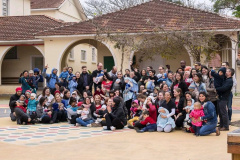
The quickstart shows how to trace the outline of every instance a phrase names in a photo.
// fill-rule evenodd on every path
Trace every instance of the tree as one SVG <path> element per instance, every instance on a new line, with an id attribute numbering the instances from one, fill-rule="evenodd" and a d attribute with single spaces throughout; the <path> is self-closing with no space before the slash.
<path id="1" fill-rule="evenodd" d="M 233 15 L 237 17 L 240 17 L 240 1 L 238 0 L 212 0 L 210 1 L 214 2 L 214 11 L 219 13 L 220 12 L 223 10 L 227 9 L 233 11 Z"/>

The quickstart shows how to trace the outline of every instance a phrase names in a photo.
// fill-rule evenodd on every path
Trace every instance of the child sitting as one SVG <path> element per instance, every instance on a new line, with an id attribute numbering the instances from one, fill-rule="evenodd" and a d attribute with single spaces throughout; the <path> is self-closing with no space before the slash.
<path id="1" fill-rule="evenodd" d="M 67 80 L 69 76 L 68 69 L 68 67 L 64 67 L 63 70 L 59 76 L 59 77 L 61 80 L 61 86 L 67 87 Z"/>
<path id="2" fill-rule="evenodd" d="M 199 132 L 202 125 L 202 121 L 201 121 L 200 117 L 204 116 L 203 108 L 201 104 L 202 103 L 197 102 L 195 103 L 194 104 L 194 110 L 191 112 L 189 116 L 192 120 L 192 126 L 194 130 L 196 136 L 199 136 Z"/>
<path id="3" fill-rule="evenodd" d="M 76 124 L 76 126 L 78 126 L 82 125 L 87 127 L 91 127 L 91 123 L 84 125 L 82 124 L 85 122 L 92 121 L 90 117 L 89 119 L 89 115 L 90 113 L 88 108 L 79 107 L 81 108 L 78 108 L 77 113 L 79 116 L 80 117 L 76 119 L 78 119 Z M 81 122 L 84 121 L 83 123 L 79 123 L 78 121 L 81 120 Z"/>
<path id="4" fill-rule="evenodd" d="M 157 120 L 157 131 L 162 132 L 162 131 L 169 132 L 174 128 L 175 128 L 175 123 L 172 117 L 167 117 L 169 115 L 169 111 L 166 109 L 162 107 L 159 107 L 158 111 L 159 113 Z M 166 126 L 169 125 L 172 127 L 168 130 L 170 131 L 166 131 Z M 163 116 L 167 118 L 162 118 L 162 116 Z"/>
<path id="5" fill-rule="evenodd" d="M 37 118 L 36 110 L 37 108 L 38 101 L 36 99 L 36 94 L 35 93 L 31 93 L 31 96 L 28 102 L 27 108 L 28 110 L 29 116 L 30 114 L 31 119 L 33 119 Z"/>
<path id="6" fill-rule="evenodd" d="M 138 103 L 138 100 L 134 100 L 132 103 L 131 109 L 130 107 L 131 115 L 130 113 L 131 118 L 132 119 L 128 120 L 128 128 L 134 129 L 133 124 L 135 121 L 139 121 L 139 117 L 141 116 L 142 112 L 141 108 Z"/>
<path id="7" fill-rule="evenodd" d="M 27 109 L 26 110 L 27 104 L 26 106 L 25 99 L 26 99 L 24 95 L 21 95 L 18 101 L 17 99 L 17 103 L 18 102 L 16 107 L 21 108 L 19 109 L 23 110 L 24 113 L 26 113 Z M 18 106 L 18 104 L 19 104 L 19 105 Z"/>
<path id="8" fill-rule="evenodd" d="M 224 67 L 223 67 L 219 69 L 218 73 L 215 72 L 215 70 L 211 70 L 211 76 L 215 77 L 214 78 L 214 84 L 215 88 L 220 87 L 221 87 L 225 79 L 226 68 Z"/>
<path id="9" fill-rule="evenodd" d="M 136 129 L 137 133 L 142 133 L 147 131 L 152 132 L 157 130 L 157 128 L 156 121 L 155 121 L 149 116 L 149 112 L 147 111 L 145 111 L 141 114 L 143 114 L 144 119 L 145 120 L 140 122 L 142 125 L 146 125 L 146 127 L 145 127 L 140 130 L 137 129 L 137 131 Z"/>
<path id="10" fill-rule="evenodd" d="M 191 98 L 190 100 L 187 100 L 187 106 L 182 109 L 187 110 L 188 110 L 192 111 L 194 108 L 193 102 Z M 189 113 L 186 113 L 186 117 L 185 117 L 184 121 L 189 123 L 190 118 L 189 117 Z"/>

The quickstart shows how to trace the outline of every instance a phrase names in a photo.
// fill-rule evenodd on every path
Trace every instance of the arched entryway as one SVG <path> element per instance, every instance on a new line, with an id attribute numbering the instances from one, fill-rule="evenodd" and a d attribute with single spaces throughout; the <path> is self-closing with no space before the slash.
<path id="1" fill-rule="evenodd" d="M 0 58 L 1 72 L 1 84 L 4 85 L 11 85 L 18 84 L 18 80 L 20 73 L 24 71 L 25 70 L 33 70 L 34 68 L 38 68 L 42 70 L 44 65 L 44 58 L 43 53 L 37 46 L 25 45 L 27 46 L 21 45 L 17 45 L 15 46 L 9 46 L 2 55 L 1 60 Z"/>
<path id="2" fill-rule="evenodd" d="M 74 68 L 75 71 L 79 71 L 81 70 L 81 66 L 87 66 L 88 70 L 92 71 L 96 69 L 96 66 L 98 62 L 104 63 L 103 64 L 105 70 L 106 68 L 109 72 L 113 66 L 118 64 L 115 56 L 109 47 L 105 44 L 96 40 L 92 39 L 83 39 L 81 40 L 76 40 L 67 45 L 65 49 L 62 53 L 59 60 L 60 64 L 59 65 L 61 70 L 66 66 L 70 66 Z"/>
<path id="3" fill-rule="evenodd" d="M 172 57 L 166 58 L 164 58 L 160 55 L 155 55 L 146 59 L 146 57 L 142 57 L 141 54 L 142 53 L 135 52 L 132 56 L 132 60 L 134 64 L 134 66 L 140 69 L 140 70 L 148 68 L 146 67 L 148 66 L 152 66 L 155 71 L 158 72 L 158 68 L 159 66 L 163 66 L 170 65 L 170 70 L 174 72 L 180 67 L 180 61 L 185 59 L 187 67 L 192 65 L 190 59 L 189 55 L 187 51 L 184 47 L 180 48 L 179 48 L 178 53 L 180 53 Z"/>

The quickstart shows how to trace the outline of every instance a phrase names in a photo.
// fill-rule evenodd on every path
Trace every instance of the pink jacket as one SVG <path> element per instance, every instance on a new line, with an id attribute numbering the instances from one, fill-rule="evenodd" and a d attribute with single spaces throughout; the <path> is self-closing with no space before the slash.
<path id="1" fill-rule="evenodd" d="M 189 117 L 192 118 L 192 124 L 199 127 L 202 126 L 202 122 L 203 121 L 199 120 L 199 116 L 200 117 L 204 116 L 204 112 L 203 109 L 199 109 L 201 110 L 194 110 L 190 113 Z"/>

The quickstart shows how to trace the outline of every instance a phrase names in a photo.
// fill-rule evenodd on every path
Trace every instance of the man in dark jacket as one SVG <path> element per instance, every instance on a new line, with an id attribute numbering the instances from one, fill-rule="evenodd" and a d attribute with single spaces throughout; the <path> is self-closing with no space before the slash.
<path id="1" fill-rule="evenodd" d="M 17 105 L 18 105 L 17 102 L 18 104 L 17 99 L 18 101 L 22 93 L 22 88 L 21 87 L 17 87 L 16 89 L 16 93 L 10 97 L 9 106 L 11 111 L 10 116 L 10 117 L 12 121 L 16 121 L 16 118 L 14 114 L 14 110 Z"/>
<path id="2" fill-rule="evenodd" d="M 80 77 L 78 81 L 78 85 L 77 88 L 80 92 L 82 95 L 84 90 L 89 90 L 92 94 L 92 91 L 93 79 L 91 75 L 87 73 L 87 68 L 86 66 L 82 66 L 82 75 L 81 73 Z"/>
<path id="3" fill-rule="evenodd" d="M 234 69 L 230 68 L 226 70 L 226 77 L 227 77 L 225 81 L 224 81 L 222 86 L 221 87 L 217 87 L 216 89 L 219 94 L 218 108 L 219 112 L 220 122 L 220 131 L 228 131 L 229 129 L 229 121 L 227 107 L 228 99 L 231 92 L 232 87 L 233 85 L 233 81 L 232 76 L 233 76 L 235 72 Z"/>

